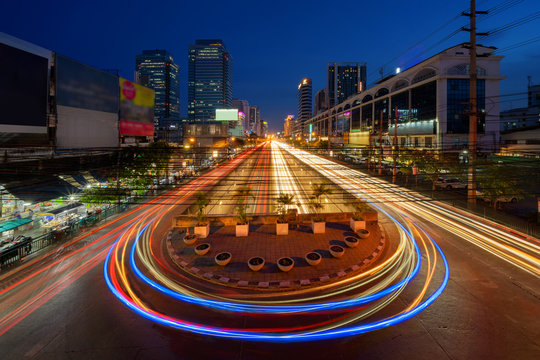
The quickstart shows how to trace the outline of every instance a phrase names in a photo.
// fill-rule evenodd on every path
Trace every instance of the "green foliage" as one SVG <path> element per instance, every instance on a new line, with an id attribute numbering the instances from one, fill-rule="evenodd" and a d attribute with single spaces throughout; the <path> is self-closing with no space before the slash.
<path id="1" fill-rule="evenodd" d="M 247 207 L 247 201 L 249 197 L 251 197 L 252 188 L 249 186 L 242 186 L 237 189 L 235 194 L 236 200 L 237 198 L 236 204 L 238 224 L 247 224 L 248 218 L 246 211 Z"/>
<path id="2" fill-rule="evenodd" d="M 322 202 L 322 197 L 331 194 L 331 190 L 330 189 L 325 182 L 320 184 L 312 184 L 312 196 L 310 204 L 312 206 L 316 213 L 319 213 L 324 207 L 323 203 Z"/>
<path id="3" fill-rule="evenodd" d="M 204 209 L 208 206 L 209 202 L 210 202 L 207 196 L 203 191 L 200 190 L 196 192 L 195 204 L 197 205 L 198 212 L 197 210 L 197 217 L 198 225 L 206 225 L 206 217 L 204 213 Z"/>
<path id="4" fill-rule="evenodd" d="M 108 188 L 97 188 L 86 188 L 83 193 L 80 197 L 80 202 L 87 204 L 97 204 L 112 203 L 117 202 L 123 199 L 129 195 L 128 189 L 120 189 L 108 187 Z"/>
<path id="5" fill-rule="evenodd" d="M 295 194 L 280 193 L 277 198 L 276 200 L 278 204 L 278 210 L 279 216 L 278 221 L 282 223 L 286 222 L 287 220 L 287 214 L 288 210 L 287 206 L 292 205 L 294 205 L 294 200 Z"/>
<path id="6" fill-rule="evenodd" d="M 351 202 L 351 204 L 355 209 L 355 211 L 352 216 L 355 221 L 360 221 L 365 219 L 362 216 L 363 212 L 371 210 L 371 209 L 368 204 L 364 199 L 355 199 L 355 200 Z"/>
<path id="7" fill-rule="evenodd" d="M 490 200 L 496 210 L 499 201 L 509 201 L 513 198 L 517 199 L 521 199 L 527 194 L 520 187 L 514 173 L 506 166 L 491 163 L 478 169 L 477 174 L 477 182 L 484 197 Z"/>

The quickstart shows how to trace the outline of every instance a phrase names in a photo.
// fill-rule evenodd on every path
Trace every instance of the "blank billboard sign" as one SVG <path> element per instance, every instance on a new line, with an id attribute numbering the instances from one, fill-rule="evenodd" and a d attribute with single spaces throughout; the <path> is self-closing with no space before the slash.
<path id="1" fill-rule="evenodd" d="M 215 120 L 218 121 L 238 121 L 239 119 L 238 114 L 238 110 L 236 109 L 216 109 L 216 116 Z"/>
<path id="2" fill-rule="evenodd" d="M 155 92 L 151 89 L 124 79 L 120 78 L 119 84 L 120 88 L 120 135 L 145 136 L 154 136 L 154 108 Z"/>
<path id="3" fill-rule="evenodd" d="M 58 105 L 112 113 L 117 113 L 119 108 L 118 79 L 115 75 L 110 74 L 88 65 L 79 62 L 56 53 L 56 92 Z"/>
<path id="4" fill-rule="evenodd" d="M 21 126 L 43 127 L 45 130 L 46 124 L 47 102 L 48 70 L 48 59 L 40 56 L 0 43 L 0 133 L 9 131 L 23 133 L 28 132 Z M 3 125 L 10 125 L 18 127 L 8 127 Z M 36 132 L 29 129 L 29 132 Z"/>

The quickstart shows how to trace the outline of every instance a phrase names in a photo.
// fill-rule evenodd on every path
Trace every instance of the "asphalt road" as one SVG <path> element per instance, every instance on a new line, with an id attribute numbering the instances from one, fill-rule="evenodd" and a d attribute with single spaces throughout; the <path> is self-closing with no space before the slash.
<path id="1" fill-rule="evenodd" d="M 3 359 L 218 359 L 311 358 L 360 359 L 535 359 L 540 353 L 540 283 L 539 278 L 484 250 L 416 212 L 407 211 L 408 216 L 429 231 L 441 247 L 450 264 L 450 280 L 443 294 L 430 306 L 416 317 L 395 326 L 349 338 L 307 343 L 262 343 L 214 338 L 184 332 L 157 325 L 137 315 L 119 302 L 110 292 L 103 279 L 103 261 L 105 252 L 129 221 L 149 210 L 150 206 L 141 208 L 89 236 L 57 249 L 46 257 L 37 259 L 8 273 L 0 274 L 0 352 Z M 211 213 L 231 213 L 234 205 L 230 200 L 233 189 L 241 184 L 253 184 L 255 202 L 267 203 L 267 208 L 258 206 L 260 212 L 273 212 L 272 202 L 268 194 L 280 191 L 273 173 L 270 147 L 255 151 L 236 168 L 210 174 L 206 182 L 183 190 L 189 192 L 201 188 L 212 193 L 217 202 L 209 209 Z M 171 303 L 180 315 L 213 323 L 241 327 L 256 327 L 269 320 L 256 317 L 239 315 Z M 292 156 L 284 156 L 291 174 L 287 181 L 298 185 L 299 197 L 307 196 L 309 183 L 321 180 L 321 175 Z M 171 217 L 184 211 L 191 203 L 175 193 L 167 202 L 178 200 L 180 204 L 164 216 Z M 414 296 L 406 292 L 385 310 L 390 313 L 398 310 Z M 348 196 L 336 191 L 328 207 L 342 207 Z M 275 320 L 276 324 L 301 325 L 304 318 L 292 316 Z M 146 301 L 163 304 L 168 301 L 158 295 L 148 294 Z M 405 211 L 389 206 L 388 212 Z M 167 230 L 164 224 L 156 233 L 163 233 Z"/>

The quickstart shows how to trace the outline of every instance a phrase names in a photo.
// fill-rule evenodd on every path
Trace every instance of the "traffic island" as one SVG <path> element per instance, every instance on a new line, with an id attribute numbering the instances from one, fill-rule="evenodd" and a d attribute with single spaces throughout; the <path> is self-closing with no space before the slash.
<path id="1" fill-rule="evenodd" d="M 212 226 L 210 234 L 206 239 L 200 239 L 191 246 L 182 241 L 188 228 L 175 227 L 171 230 L 167 239 L 167 251 L 172 260 L 180 269 L 204 280 L 227 286 L 256 289 L 265 289 L 275 291 L 314 286 L 344 279 L 359 273 L 371 267 L 381 254 L 386 244 L 384 233 L 376 221 L 367 222 L 366 227 L 370 234 L 365 238 L 361 238 L 350 229 L 348 220 L 340 222 L 327 222 L 325 234 L 313 234 L 310 222 L 298 223 L 295 229 L 290 229 L 287 235 L 276 235 L 275 224 L 251 224 L 248 237 L 236 238 L 235 225 Z M 225 265 L 217 265 L 214 259 L 217 255 L 224 253 L 230 254 L 229 262 Z M 264 258 L 262 267 L 255 272 L 249 262 L 254 258 Z M 203 244 L 208 244 L 209 251 L 203 255 L 199 254 L 198 247 Z M 342 255 L 338 259 L 331 254 L 332 249 L 343 248 Z M 356 246 L 350 247 L 344 239 L 352 237 L 357 239 Z M 311 252 L 320 255 L 319 262 L 314 255 L 307 257 Z"/>

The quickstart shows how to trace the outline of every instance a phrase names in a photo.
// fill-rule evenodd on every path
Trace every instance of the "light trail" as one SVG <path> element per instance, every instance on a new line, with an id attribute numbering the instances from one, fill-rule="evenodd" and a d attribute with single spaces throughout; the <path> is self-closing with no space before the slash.
<path id="1" fill-rule="evenodd" d="M 258 341 L 305 341 L 348 336 L 378 329 L 396 324 L 415 315 L 434 301 L 444 288 L 448 280 L 448 268 L 446 260 L 440 249 L 427 234 L 419 240 L 424 252 L 432 251 L 433 255 L 427 255 L 428 263 L 422 267 L 421 252 L 413 233 L 422 234 L 411 220 L 399 220 L 383 209 L 378 208 L 395 223 L 400 235 L 398 247 L 388 259 L 365 272 L 337 282 L 310 290 L 318 295 L 303 296 L 305 289 L 294 294 L 302 297 L 262 301 L 251 295 L 247 300 L 230 295 L 203 292 L 186 284 L 175 281 L 159 270 L 165 268 L 172 273 L 163 262 L 156 258 L 151 246 L 154 230 L 169 209 L 163 208 L 158 212 L 143 219 L 119 237 L 108 253 L 104 267 L 104 274 L 107 285 L 118 299 L 132 310 L 153 321 L 169 326 L 201 334 Z M 344 309 L 352 310 L 346 315 L 335 318 L 329 322 L 310 324 L 298 327 L 280 328 L 233 329 L 196 323 L 172 317 L 162 310 L 156 309 L 134 291 L 128 275 L 131 271 L 146 287 L 145 294 L 152 290 L 167 296 L 172 300 L 217 310 L 247 314 L 270 314 L 284 316 L 291 314 L 307 315 L 311 313 L 338 314 Z M 424 285 L 412 303 L 400 312 L 384 319 L 366 322 L 368 318 L 378 313 L 399 296 L 422 269 L 426 272 Z M 276 176 L 287 176 L 287 168 L 280 151 L 272 145 L 272 158 Z M 437 256 L 443 260 L 444 274 L 439 286 L 430 295 L 426 295 L 433 281 Z M 277 185 L 279 190 L 294 191 L 294 186 Z M 345 295 L 347 299 L 321 301 L 326 298 L 330 299 Z M 140 264 L 151 275 L 153 279 L 143 273 Z M 292 184 L 290 176 L 285 183 Z"/>
<path id="2" fill-rule="evenodd" d="M 294 148 L 280 142 L 279 146 L 341 187 L 355 196 L 364 198 L 372 203 L 382 203 L 398 212 L 404 210 L 420 216 L 429 221 L 504 260 L 538 277 L 540 276 L 540 248 L 538 240 L 525 235 L 517 233 L 513 230 L 466 212 L 445 205 L 437 202 L 429 201 L 423 196 L 410 194 L 404 189 L 380 179 L 369 177 L 357 171 L 305 151 Z"/>

